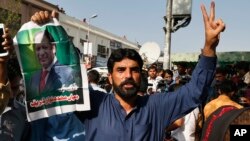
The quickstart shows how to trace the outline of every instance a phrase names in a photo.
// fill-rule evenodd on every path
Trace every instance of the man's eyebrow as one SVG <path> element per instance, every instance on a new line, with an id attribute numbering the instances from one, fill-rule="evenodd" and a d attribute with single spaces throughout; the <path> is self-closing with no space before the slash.
<path id="1" fill-rule="evenodd" d="M 138 66 L 133 66 L 135 67 L 131 67 L 131 69 L 140 69 L 140 67 Z"/>
<path id="2" fill-rule="evenodd" d="M 139 66 L 133 66 L 128 68 L 131 68 L 129 69 L 135 70 L 140 69 Z M 126 69 L 128 67 L 123 66 L 120 66 L 116 67 L 116 69 Z"/>
<path id="3" fill-rule="evenodd" d="M 116 69 L 125 69 L 127 68 L 123 66 L 120 66 L 116 67 Z"/>

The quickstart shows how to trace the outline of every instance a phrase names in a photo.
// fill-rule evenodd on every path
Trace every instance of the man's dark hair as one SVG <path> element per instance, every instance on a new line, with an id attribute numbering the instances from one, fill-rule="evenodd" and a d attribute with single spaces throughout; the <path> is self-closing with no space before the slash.
<path id="1" fill-rule="evenodd" d="M 157 67 L 155 65 L 151 65 L 148 69 L 148 71 L 152 69 L 156 70 L 157 72 Z"/>
<path id="2" fill-rule="evenodd" d="M 172 76 L 173 76 L 173 72 L 169 69 L 166 69 L 165 72 L 166 73 Z"/>
<path id="3" fill-rule="evenodd" d="M 177 63 L 177 66 L 184 67 L 182 68 L 187 68 L 187 63 L 185 62 L 181 62 Z"/>
<path id="4" fill-rule="evenodd" d="M 236 64 L 235 66 L 237 70 L 244 70 L 246 73 L 250 68 L 250 63 L 245 61 L 241 61 L 237 63 Z"/>
<path id="5" fill-rule="evenodd" d="M 217 85 L 217 89 L 220 90 L 221 93 L 228 94 L 231 92 L 236 92 L 237 91 L 237 87 L 235 83 L 233 81 L 229 80 L 225 80 L 223 81 L 219 84 Z"/>
<path id="6" fill-rule="evenodd" d="M 216 74 L 221 74 L 225 76 L 227 73 L 225 69 L 220 67 L 217 67 L 216 70 Z"/>
<path id="7" fill-rule="evenodd" d="M 87 81 L 92 82 L 97 84 L 99 82 L 100 76 L 99 72 L 95 70 L 91 70 L 87 73 L 88 79 L 89 80 Z"/>
<path id="8" fill-rule="evenodd" d="M 109 73 L 112 73 L 115 62 L 119 62 L 123 60 L 125 58 L 127 58 L 133 60 L 137 62 L 140 68 L 140 72 L 142 70 L 143 62 L 142 58 L 141 57 L 138 52 L 133 49 L 123 48 L 122 49 L 118 49 L 112 52 L 108 60 L 107 65 Z"/>

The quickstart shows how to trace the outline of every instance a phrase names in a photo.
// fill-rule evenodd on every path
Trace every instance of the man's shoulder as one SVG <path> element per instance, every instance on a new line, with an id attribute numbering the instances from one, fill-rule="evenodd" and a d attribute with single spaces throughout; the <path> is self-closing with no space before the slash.
<path id="1" fill-rule="evenodd" d="M 216 101 L 218 101 L 214 99 L 209 102 L 204 106 L 204 110 L 210 110 L 212 106 L 213 107 L 217 107 L 214 105 L 216 105 Z M 213 108 L 212 107 L 212 109 L 213 109 Z"/>

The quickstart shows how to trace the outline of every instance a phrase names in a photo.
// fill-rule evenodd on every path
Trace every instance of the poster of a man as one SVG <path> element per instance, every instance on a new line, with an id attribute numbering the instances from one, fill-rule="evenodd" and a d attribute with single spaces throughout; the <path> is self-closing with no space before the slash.
<path id="1" fill-rule="evenodd" d="M 50 23 L 46 25 L 42 26 L 37 25 L 31 22 L 24 24 L 18 33 L 15 39 L 18 45 L 16 49 L 19 60 L 20 60 L 25 80 L 26 94 L 26 103 L 28 114 L 28 119 L 32 121 L 38 119 L 68 112 L 90 110 L 88 91 L 87 77 L 86 70 L 78 54 L 76 49 L 63 28 L 55 20 L 53 24 Z"/>
<path id="2" fill-rule="evenodd" d="M 31 78 L 30 84 L 28 89 L 31 89 L 30 93 L 37 93 L 41 94 L 44 93 L 44 94 L 48 93 L 52 91 L 59 90 L 63 85 L 68 86 L 74 83 L 74 75 L 73 77 L 74 72 L 72 68 L 66 65 L 62 65 L 57 59 L 56 54 L 56 49 L 55 44 L 53 39 L 46 30 L 44 31 L 36 32 L 34 40 L 35 42 L 34 50 L 37 58 L 42 68 L 33 74 Z"/>

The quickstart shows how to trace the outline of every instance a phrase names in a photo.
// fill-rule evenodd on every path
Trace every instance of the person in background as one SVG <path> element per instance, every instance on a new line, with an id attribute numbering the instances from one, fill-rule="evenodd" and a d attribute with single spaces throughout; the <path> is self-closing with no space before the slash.
<path id="1" fill-rule="evenodd" d="M 211 113 L 212 113 L 217 109 L 221 107 L 226 105 L 230 105 L 235 107 L 239 109 L 243 108 L 243 106 L 232 100 L 233 96 L 236 94 L 237 90 L 237 88 L 234 82 L 230 80 L 225 80 L 219 83 L 217 87 L 218 94 L 219 94 L 217 98 L 211 101 L 205 105 L 204 110 L 204 112 L 205 122 Z"/>
<path id="2" fill-rule="evenodd" d="M 102 88 L 99 86 L 98 85 L 99 79 L 100 81 L 100 76 L 99 72 L 93 69 L 91 70 L 89 70 L 87 74 L 88 78 L 88 81 L 91 87 L 95 90 L 101 91 L 106 93 L 106 90 Z"/>
<path id="3" fill-rule="evenodd" d="M 160 94 L 144 96 L 139 96 L 137 93 L 140 87 L 141 75 L 143 64 L 143 60 L 137 51 L 132 49 L 122 48 L 113 51 L 110 56 L 107 63 L 109 75 L 108 76 L 109 80 L 113 87 L 113 94 L 108 94 L 90 89 L 90 96 L 91 110 L 89 111 L 78 112 L 78 118 L 84 122 L 86 126 L 86 140 L 96 141 L 105 140 L 113 140 L 117 141 L 130 140 L 144 141 L 142 140 L 153 141 L 162 141 L 164 137 L 164 132 L 165 128 L 178 118 L 182 117 L 200 104 L 205 99 L 201 99 L 205 96 L 203 92 L 205 87 L 209 86 L 211 84 L 215 70 L 216 64 L 216 48 L 219 42 L 220 33 L 225 30 L 225 25 L 221 19 L 215 20 L 215 4 L 212 0 L 211 4 L 210 15 L 208 16 L 204 5 L 201 6 L 204 21 L 205 31 L 205 44 L 198 63 L 192 74 L 191 81 L 171 94 L 162 93 Z M 42 21 L 43 21 L 44 16 L 37 16 L 32 19 Z"/>
<path id="4" fill-rule="evenodd" d="M 147 94 L 148 82 L 147 75 L 147 71 L 143 70 L 142 69 L 141 76 L 141 82 L 140 87 L 138 91 L 138 95 L 143 96 Z"/>
<path id="5" fill-rule="evenodd" d="M 198 107 L 196 107 L 196 108 L 183 117 L 180 118 L 175 121 L 167 128 L 166 137 L 169 141 L 169 139 L 173 139 L 179 141 L 195 141 L 196 125 L 199 123 L 197 122 L 199 113 L 200 112 Z M 169 92 L 172 92 L 177 90 L 183 85 L 185 85 L 185 83 L 175 83 L 169 87 Z"/>
<path id="6" fill-rule="evenodd" d="M 180 123 L 178 128 L 174 130 L 171 132 L 171 136 L 179 141 L 195 141 L 195 139 L 196 125 L 198 124 L 197 121 L 199 113 L 200 112 L 198 107 L 196 108 L 183 117 L 177 120 Z"/>
<path id="7" fill-rule="evenodd" d="M 192 66 L 188 66 L 186 70 L 188 77 L 191 78 L 192 74 L 194 68 Z"/>
<path id="8" fill-rule="evenodd" d="M 4 42 L 0 44 L 2 44 L 4 50 L 9 52 L 8 56 L 1 56 L 0 59 L 0 140 L 3 141 L 9 141 L 13 140 L 18 141 L 28 141 L 30 138 L 30 125 L 27 120 L 26 115 L 25 109 L 24 105 L 19 102 L 15 99 L 18 94 L 20 89 L 19 88 L 21 78 L 20 73 L 19 66 L 18 66 L 14 64 L 18 64 L 17 59 L 10 59 L 9 61 L 9 55 L 11 54 L 14 47 L 13 46 L 13 42 L 9 34 L 9 30 L 5 28 L 5 34 L 0 38 L 4 38 Z"/>
<path id="9" fill-rule="evenodd" d="M 213 82 L 210 87 L 209 86 L 206 92 L 208 93 L 208 97 L 207 98 L 206 103 L 202 104 L 204 105 L 214 99 L 218 97 L 218 93 L 217 86 L 222 82 L 227 79 L 227 74 L 224 68 L 218 67 L 217 66 L 215 76 Z"/>
<path id="10" fill-rule="evenodd" d="M 235 83 L 236 83 L 239 90 L 239 93 L 237 95 L 238 98 L 240 103 L 244 104 L 246 106 L 250 106 L 249 99 L 250 101 L 250 71 L 249 67 L 250 69 L 250 64 L 244 61 L 240 62 L 236 64 L 237 74 L 234 78 L 234 80 L 236 79 Z"/>
<path id="11" fill-rule="evenodd" d="M 243 87 L 239 88 L 239 90 L 237 94 L 238 98 L 238 102 L 245 107 L 250 107 L 250 73 L 248 72 L 245 76 L 245 78 L 244 83 L 247 84 Z"/>
<path id="12" fill-rule="evenodd" d="M 148 85 L 148 90 L 147 90 L 149 95 L 153 94 L 153 93 L 157 92 L 157 87 L 160 80 L 162 80 L 162 77 L 161 76 L 157 76 L 157 67 L 155 65 L 151 65 L 148 69 L 148 83 L 149 87 Z"/>
<path id="13" fill-rule="evenodd" d="M 109 81 L 108 78 L 109 77 L 104 76 L 106 77 L 101 77 L 99 82 L 99 86 L 104 89 L 106 89 L 104 90 L 108 93 L 111 93 L 112 91 L 112 86 Z"/>
<path id="14" fill-rule="evenodd" d="M 181 83 L 185 84 L 186 83 L 190 80 L 191 76 L 187 73 L 187 64 L 183 62 L 179 63 L 177 65 L 177 71 L 175 75 L 174 73 L 174 79 L 176 83 Z"/>
<path id="15" fill-rule="evenodd" d="M 164 141 L 177 141 L 177 138 L 174 137 L 173 134 L 174 131 L 183 126 L 184 122 L 184 118 L 182 117 L 176 120 L 165 129 L 165 136 Z M 176 84 L 171 85 L 168 90 L 168 92 L 173 92 L 175 91 L 183 85 L 185 84 L 178 84 L 174 83 Z"/>
<path id="16" fill-rule="evenodd" d="M 166 71 L 165 69 L 165 74 L 163 79 L 165 80 L 166 84 L 166 86 L 165 91 L 168 92 L 170 87 L 171 86 L 175 84 L 175 81 L 173 79 L 173 72 L 171 70 L 167 69 Z"/>
<path id="17" fill-rule="evenodd" d="M 244 61 L 240 61 L 242 62 L 238 62 L 235 67 L 236 67 L 237 74 L 238 75 L 234 77 L 237 77 L 237 81 L 235 82 L 237 85 L 237 86 L 239 89 L 245 87 L 247 83 L 248 80 L 249 82 L 249 77 L 247 77 L 249 74 L 249 70 L 250 64 Z"/>
<path id="18" fill-rule="evenodd" d="M 220 67 L 219 66 L 216 70 L 215 79 L 216 82 L 215 85 L 221 84 L 223 81 L 227 79 L 227 73 L 225 69 Z"/>
<path id="19" fill-rule="evenodd" d="M 24 101 L 25 101 L 24 84 L 24 83 L 21 72 L 20 67 L 18 61 L 19 60 L 15 57 L 11 57 L 8 61 L 7 64 L 7 68 L 8 72 L 7 73 L 9 81 L 10 81 L 12 93 L 13 99 L 19 103 L 23 105 L 25 105 Z"/>
<path id="20" fill-rule="evenodd" d="M 236 84 L 231 80 L 223 80 L 218 86 L 218 90 L 219 96 L 215 99 L 206 104 L 204 110 L 204 116 L 205 120 L 201 127 L 202 127 L 202 129 L 201 136 L 199 140 L 205 141 L 217 141 L 226 140 L 224 141 L 233 140 L 238 140 L 239 138 L 236 139 L 232 137 L 241 137 L 239 136 L 233 136 L 231 130 L 232 132 L 230 125 L 249 125 L 250 122 L 249 117 L 250 109 L 248 108 L 244 108 L 244 106 L 239 104 L 235 101 L 233 99 L 234 95 L 236 94 L 237 88 Z"/>
<path id="21" fill-rule="evenodd" d="M 157 71 L 157 76 L 159 76 L 163 78 L 165 73 L 163 69 L 161 68 L 160 67 Z"/>

